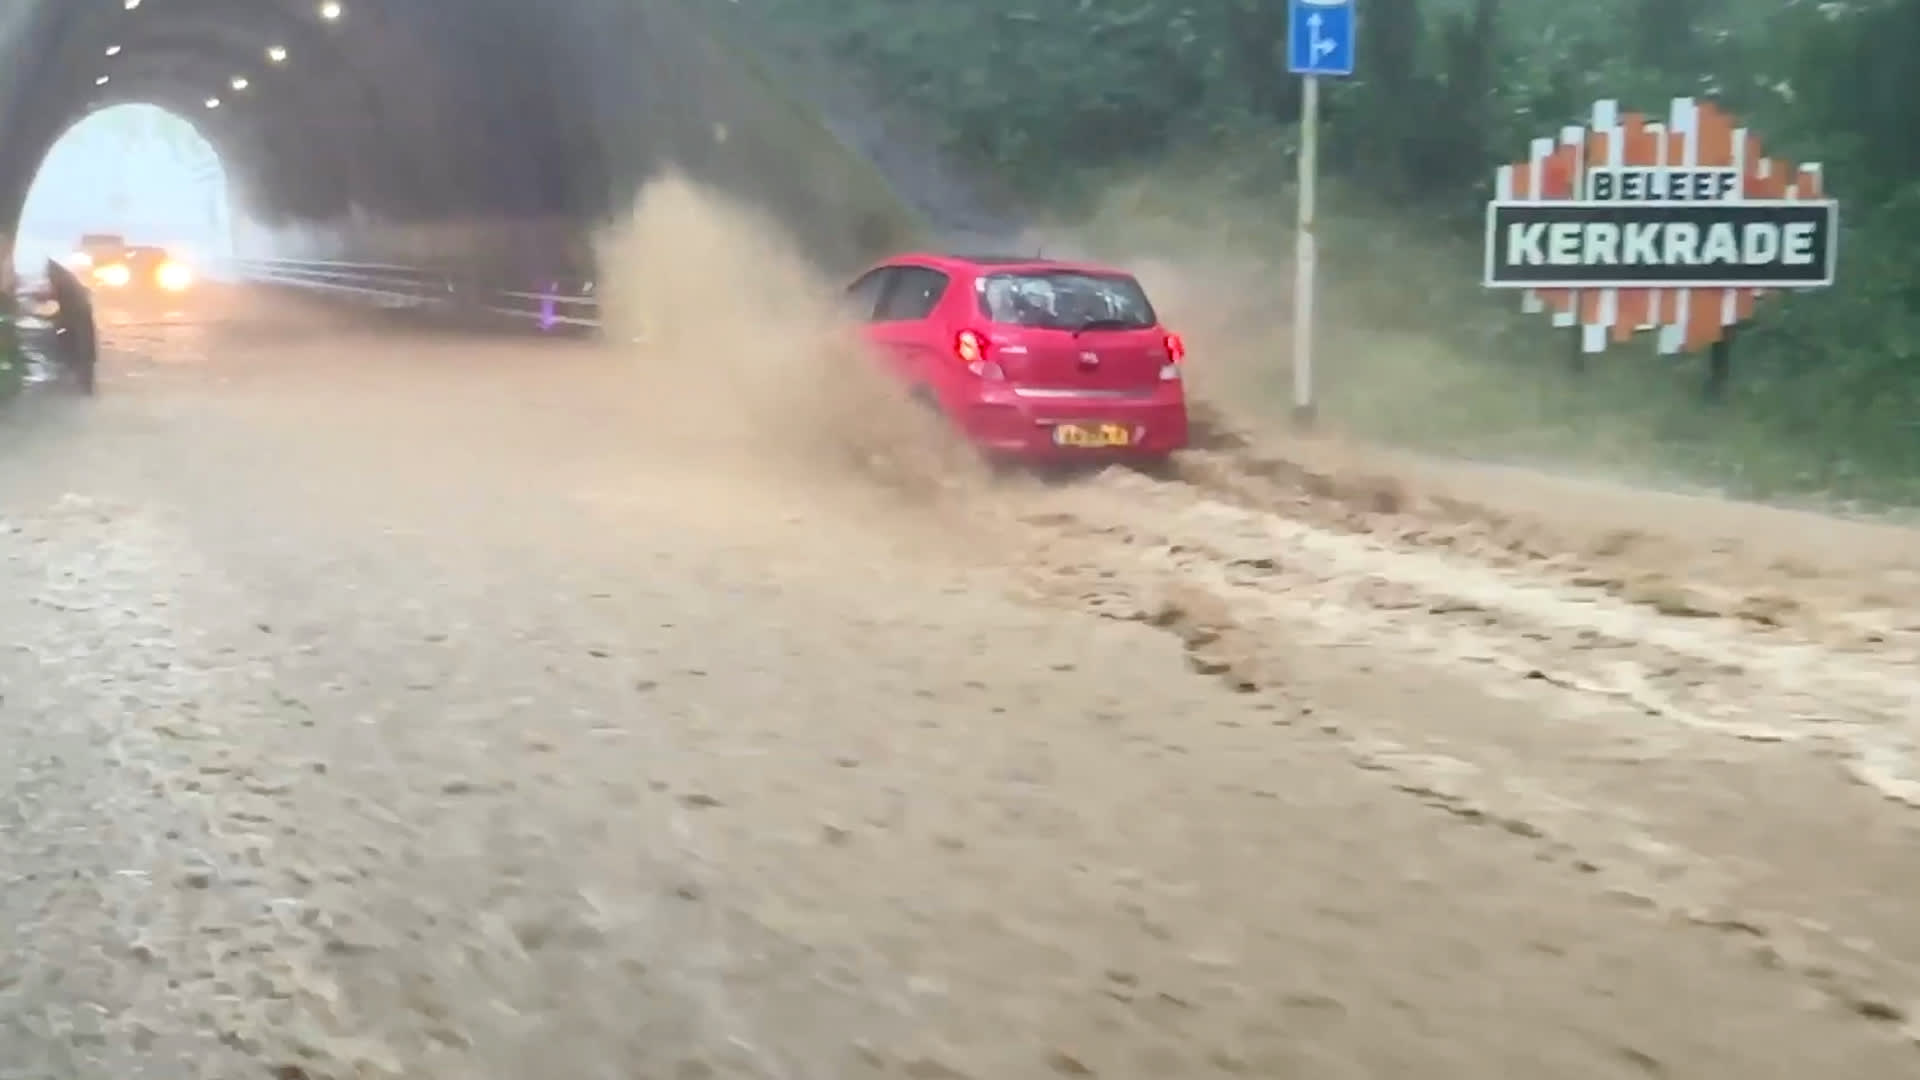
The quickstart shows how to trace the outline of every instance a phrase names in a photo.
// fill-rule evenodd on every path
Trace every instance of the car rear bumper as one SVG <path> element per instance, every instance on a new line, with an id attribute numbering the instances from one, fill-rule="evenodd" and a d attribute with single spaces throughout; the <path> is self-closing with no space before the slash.
<path id="1" fill-rule="evenodd" d="M 955 420 L 972 444 L 994 455 L 1040 460 L 1161 457 L 1188 446 L 1188 420 L 1184 390 L 1180 382 L 1168 382 L 1143 392 L 1061 391 L 997 386 L 985 390 L 955 412 Z M 1058 444 L 1055 430 L 1062 425 L 1117 425 L 1128 431 L 1128 445 L 1093 448 Z"/>

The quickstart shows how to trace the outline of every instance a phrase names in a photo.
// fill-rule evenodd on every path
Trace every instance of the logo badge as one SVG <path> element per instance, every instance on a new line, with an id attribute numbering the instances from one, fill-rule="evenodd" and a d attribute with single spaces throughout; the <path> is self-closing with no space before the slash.
<path id="1" fill-rule="evenodd" d="M 1097 353 L 1090 351 L 1082 351 L 1079 356 L 1079 361 L 1082 366 L 1087 367 L 1096 367 L 1100 364 L 1100 359 Z"/>
<path id="2" fill-rule="evenodd" d="M 1711 102 L 1676 97 L 1664 116 L 1623 111 L 1612 99 L 1595 103 L 1589 124 L 1564 127 L 1557 138 L 1533 139 L 1527 158 L 1497 170 L 1494 201 L 1488 205 L 1484 280 L 1488 287 L 1521 290 L 1523 311 L 1550 313 L 1555 326 L 1580 328 L 1583 351 L 1597 353 L 1647 330 L 1656 331 L 1659 352 L 1674 354 L 1708 348 L 1753 315 L 1758 302 L 1772 292 L 1829 287 L 1835 278 L 1839 204 L 1827 196 L 1822 167 L 1767 155 L 1755 134 Z"/>

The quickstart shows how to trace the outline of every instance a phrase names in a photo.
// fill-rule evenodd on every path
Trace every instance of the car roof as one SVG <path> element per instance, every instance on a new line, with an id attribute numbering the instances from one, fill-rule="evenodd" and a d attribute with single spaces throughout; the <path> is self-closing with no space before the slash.
<path id="1" fill-rule="evenodd" d="M 1125 276 L 1127 272 L 1114 267 L 1089 261 L 1054 258 L 1038 255 L 937 253 L 933 252 L 909 252 L 890 257 L 877 263 L 876 267 L 912 263 L 951 271 L 962 270 L 989 270 L 999 272 L 1020 272 L 1065 271 Z"/>

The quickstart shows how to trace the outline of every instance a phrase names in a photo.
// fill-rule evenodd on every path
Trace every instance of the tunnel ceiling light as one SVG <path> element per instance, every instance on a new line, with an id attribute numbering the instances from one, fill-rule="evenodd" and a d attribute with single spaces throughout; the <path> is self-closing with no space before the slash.
<path id="1" fill-rule="evenodd" d="M 102 86 L 107 85 L 110 81 L 110 77 L 106 75 L 101 75 L 96 78 L 95 83 L 96 86 Z"/>
<path id="2" fill-rule="evenodd" d="M 269 62 L 275 64 L 284 63 L 288 58 L 288 50 L 283 46 L 275 45 L 269 47 L 266 51 L 266 55 Z"/>
<path id="3" fill-rule="evenodd" d="M 236 91 L 243 91 L 249 88 L 250 84 L 250 80 L 244 76 L 235 76 L 230 81 L 230 88 Z"/>
<path id="4" fill-rule="evenodd" d="M 220 108 L 222 103 L 220 98 L 216 97 L 209 97 L 204 104 L 207 109 L 216 109 Z"/>
<path id="5" fill-rule="evenodd" d="M 327 21 L 337 21 L 344 15 L 344 6 L 337 0 L 327 0 L 319 5 L 318 11 L 321 18 Z"/>
<path id="6" fill-rule="evenodd" d="M 122 51 L 122 46 L 117 44 L 108 46 L 105 50 L 106 57 L 114 57 L 119 55 Z"/>
<path id="7" fill-rule="evenodd" d="M 142 0 L 123 0 L 123 6 L 126 11 L 133 11 L 140 7 Z"/>

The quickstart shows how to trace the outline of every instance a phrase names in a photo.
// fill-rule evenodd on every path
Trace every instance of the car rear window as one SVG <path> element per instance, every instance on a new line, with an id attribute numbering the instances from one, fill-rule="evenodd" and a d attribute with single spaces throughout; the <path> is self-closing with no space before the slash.
<path id="1" fill-rule="evenodd" d="M 1157 324 L 1157 315 L 1138 281 L 1126 274 L 1065 270 L 1042 270 L 988 274 L 979 279 L 977 290 L 980 313 L 994 323 L 1052 329 L 1079 329 L 1092 325 L 1115 329 L 1147 329 Z"/>

